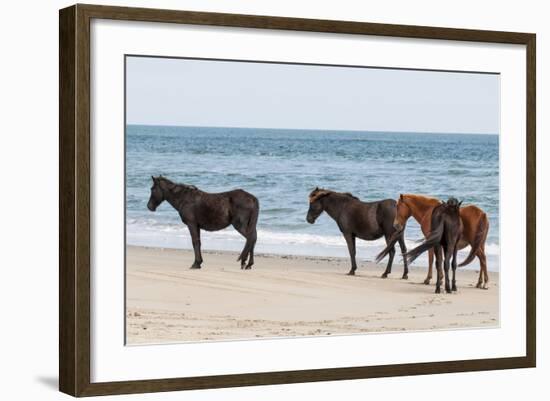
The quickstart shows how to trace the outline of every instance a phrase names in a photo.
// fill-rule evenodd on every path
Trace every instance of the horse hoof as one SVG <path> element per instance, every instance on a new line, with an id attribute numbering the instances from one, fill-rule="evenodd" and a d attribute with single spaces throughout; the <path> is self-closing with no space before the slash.
<path id="1" fill-rule="evenodd" d="M 457 288 L 455 287 L 453 287 L 452 290 L 453 292 L 457 292 Z"/>
<path id="2" fill-rule="evenodd" d="M 385 273 L 381 275 L 381 277 L 382 279 L 386 279 L 388 276 L 389 275 Z"/>
<path id="3" fill-rule="evenodd" d="M 429 285 L 431 280 L 429 279 L 425 279 L 423 283 L 426 285 Z"/>
<path id="4" fill-rule="evenodd" d="M 440 294 L 441 292 L 440 288 L 436 288 L 435 291 L 436 294 Z"/>
<path id="5" fill-rule="evenodd" d="M 351 271 L 347 273 L 347 275 L 354 276 L 355 274 L 355 272 L 353 271 Z"/>
<path id="6" fill-rule="evenodd" d="M 194 264 L 190 266 L 190 269 L 200 269 L 201 267 L 201 266 L 197 264 Z"/>
<path id="7" fill-rule="evenodd" d="M 403 275 L 402 278 L 404 280 L 408 280 L 408 275 Z"/>
<path id="8" fill-rule="evenodd" d="M 476 286 L 476 288 L 480 288 L 480 290 L 483 286 L 481 282 L 478 282 Z"/>

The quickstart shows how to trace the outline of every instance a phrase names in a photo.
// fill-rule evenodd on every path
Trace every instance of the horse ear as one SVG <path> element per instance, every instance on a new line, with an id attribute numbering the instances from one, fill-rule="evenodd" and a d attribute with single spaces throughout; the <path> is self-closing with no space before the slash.
<path id="1" fill-rule="evenodd" d="M 329 195 L 330 191 L 326 190 L 322 189 L 324 190 L 320 190 L 310 197 L 310 203 L 312 203 L 328 195 Z"/>
<path id="2" fill-rule="evenodd" d="M 463 201 L 461 201 L 458 203 L 458 207 L 460 207 L 462 205 Z"/>
<path id="3" fill-rule="evenodd" d="M 400 200 L 403 201 L 403 194 L 400 194 L 399 197 Z"/>

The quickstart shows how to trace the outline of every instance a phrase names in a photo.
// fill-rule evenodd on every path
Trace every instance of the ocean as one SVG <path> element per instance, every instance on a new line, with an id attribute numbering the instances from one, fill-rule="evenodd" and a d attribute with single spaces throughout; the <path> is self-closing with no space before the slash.
<path id="1" fill-rule="evenodd" d="M 499 136 L 495 135 L 340 131 L 240 128 L 126 125 L 126 221 L 127 244 L 149 246 L 192 249 L 189 233 L 176 211 L 165 202 L 152 214 L 146 206 L 150 194 L 151 176 L 160 174 L 176 182 L 194 185 L 207 192 L 218 192 L 241 188 L 255 195 L 260 201 L 260 211 L 256 252 L 263 253 L 322 256 L 348 256 L 346 244 L 334 221 L 324 212 L 313 226 L 305 221 L 308 206 L 308 194 L 317 186 L 341 192 L 350 192 L 366 202 L 388 198 L 397 199 L 400 193 L 420 193 L 443 199 L 453 196 L 467 204 L 476 204 L 489 215 L 490 227 L 486 247 L 489 270 L 499 271 Z M 241 251 L 245 240 L 231 227 L 219 232 L 201 232 L 202 249 Z M 371 261 L 384 246 L 384 239 L 368 242 L 357 240 L 358 263 L 363 260 Z M 414 247 L 422 237 L 418 224 L 411 217 L 406 230 L 407 247 Z M 424 255 L 411 266 L 425 266 L 428 258 Z M 459 253 L 461 260 L 468 254 L 468 248 Z M 468 268 L 480 268 L 477 259 Z M 399 249 L 395 260 L 398 264 L 401 260 Z"/>

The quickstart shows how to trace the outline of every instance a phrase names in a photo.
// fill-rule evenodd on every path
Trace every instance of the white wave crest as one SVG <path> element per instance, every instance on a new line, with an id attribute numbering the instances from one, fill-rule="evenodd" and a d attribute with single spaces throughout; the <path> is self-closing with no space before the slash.
<path id="1" fill-rule="evenodd" d="M 257 252 L 280 254 L 322 256 L 348 257 L 348 252 L 346 243 L 342 235 L 322 235 L 306 233 L 286 232 L 278 232 L 261 229 L 258 233 Z M 127 243 L 133 245 L 191 249 L 192 245 L 187 227 L 184 225 L 164 224 L 154 220 L 137 220 L 127 219 Z M 232 227 L 223 230 L 214 232 L 201 232 L 202 245 L 204 249 L 238 251 L 242 249 L 244 238 Z M 372 260 L 385 246 L 385 240 L 381 238 L 373 241 L 357 241 L 357 255 L 359 259 Z M 500 250 L 499 244 L 489 243 L 485 245 L 490 270 L 498 270 Z M 464 260 L 470 251 L 470 246 L 459 252 L 459 261 Z M 406 240 L 407 249 L 411 249 L 419 245 L 418 240 Z M 415 265 L 427 265 L 427 254 L 423 254 Z M 479 268 L 478 260 L 474 260 L 467 268 Z M 396 261 L 400 263 L 401 257 L 396 255 Z M 400 251 L 397 247 L 397 255 L 400 255 Z"/>

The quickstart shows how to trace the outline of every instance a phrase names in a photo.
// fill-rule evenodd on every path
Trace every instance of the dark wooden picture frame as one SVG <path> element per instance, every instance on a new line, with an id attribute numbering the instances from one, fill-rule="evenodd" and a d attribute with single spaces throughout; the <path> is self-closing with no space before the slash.
<path id="1" fill-rule="evenodd" d="M 79 4 L 60 10 L 59 21 L 60 70 L 59 75 L 59 124 L 60 128 L 59 203 L 60 232 L 59 241 L 60 262 L 59 271 L 59 391 L 75 396 L 85 396 L 228 387 L 413 375 L 533 367 L 536 363 L 536 268 L 535 264 L 536 244 L 536 127 L 535 58 L 536 34 L 365 23 L 355 22 L 164 10 L 87 5 Z M 527 97 L 526 142 L 527 147 L 526 242 L 526 356 L 516 357 L 357 367 L 257 373 L 131 381 L 90 383 L 90 370 L 90 175 L 90 23 L 93 18 L 102 19 L 156 22 L 235 27 L 399 37 L 526 45 Z"/>

